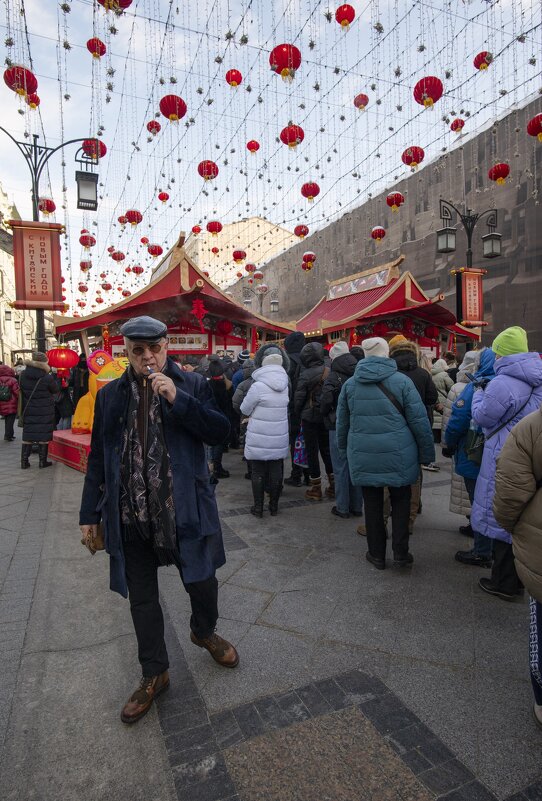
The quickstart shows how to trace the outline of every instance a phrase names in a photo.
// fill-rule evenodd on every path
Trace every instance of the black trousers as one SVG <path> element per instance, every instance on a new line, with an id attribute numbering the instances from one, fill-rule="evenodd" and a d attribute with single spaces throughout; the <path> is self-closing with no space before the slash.
<path id="1" fill-rule="evenodd" d="M 491 583 L 502 592 L 513 595 L 517 593 L 523 586 L 518 576 L 515 566 L 515 562 L 513 554 L 512 545 L 497 539 L 493 539 L 493 561 L 491 579 Z"/>
<path id="2" fill-rule="evenodd" d="M 124 543 L 124 553 L 131 614 L 138 644 L 138 656 L 144 677 L 155 676 L 167 670 L 169 666 L 168 656 L 164 638 L 164 620 L 159 598 L 159 592 L 157 572 L 159 565 L 153 550 L 149 544 L 139 539 Z M 190 620 L 190 628 L 197 638 L 206 638 L 213 633 L 218 617 L 217 601 L 218 597 L 218 582 L 214 576 L 204 581 L 193 583 L 185 583 L 182 577 L 181 566 L 177 565 L 184 586 L 190 597 L 192 612 Z"/>
<path id="3" fill-rule="evenodd" d="M 302 422 L 308 461 L 310 478 L 315 479 L 320 478 L 320 466 L 319 455 L 321 455 L 327 475 L 334 473 L 330 454 L 329 437 L 329 432 L 325 427 L 323 422 L 317 423 L 305 421 Z"/>
<path id="4" fill-rule="evenodd" d="M 5 415 L 5 438 L 12 438 L 14 435 L 14 424 L 16 417 L 16 412 L 11 414 Z"/>
<path id="5" fill-rule="evenodd" d="M 283 459 L 277 460 L 250 460 L 251 475 L 253 486 L 261 484 L 265 491 L 269 492 L 278 496 L 282 488 L 283 474 Z M 255 492 L 254 499 L 257 504 L 259 497 L 257 498 Z"/>
<path id="6" fill-rule="evenodd" d="M 384 521 L 384 487 L 362 487 L 364 503 L 364 510 L 368 549 L 372 556 L 379 559 L 385 559 L 386 553 L 386 527 Z M 389 487 L 391 506 L 392 532 L 392 547 L 394 556 L 399 559 L 407 557 L 409 547 L 409 524 L 411 493 L 411 487 L 410 485 L 399 487 Z"/>

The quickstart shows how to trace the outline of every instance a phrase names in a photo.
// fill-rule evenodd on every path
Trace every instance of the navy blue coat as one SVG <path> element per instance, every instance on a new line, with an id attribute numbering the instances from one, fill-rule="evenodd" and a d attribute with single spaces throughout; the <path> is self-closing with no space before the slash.
<path id="1" fill-rule="evenodd" d="M 178 548 L 180 553 L 183 579 L 186 583 L 202 581 L 214 575 L 215 570 L 225 563 L 222 535 L 213 488 L 210 484 L 204 443 L 211 445 L 223 443 L 229 433 L 229 421 L 216 407 L 208 382 L 195 372 L 183 372 L 169 358 L 163 372 L 174 381 L 178 391 L 173 405 L 161 398 L 164 433 L 172 471 Z M 110 557 L 110 588 L 124 596 L 128 595 L 121 528 L 119 485 L 122 438 L 126 423 L 130 394 L 128 375 L 106 384 L 97 394 L 91 446 L 80 511 L 80 525 L 103 522 L 106 550 Z"/>

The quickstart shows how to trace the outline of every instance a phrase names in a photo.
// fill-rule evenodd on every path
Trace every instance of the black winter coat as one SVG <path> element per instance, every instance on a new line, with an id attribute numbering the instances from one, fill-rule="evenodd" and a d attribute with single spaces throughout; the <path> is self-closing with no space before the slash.
<path id="1" fill-rule="evenodd" d="M 394 350 L 390 354 L 397 364 L 398 370 L 410 378 L 413 382 L 426 408 L 431 426 L 433 421 L 433 407 L 438 401 L 438 392 L 429 373 L 418 365 L 416 353 L 410 349 Z"/>
<path id="2" fill-rule="evenodd" d="M 336 412 L 339 396 L 343 385 L 348 379 L 354 375 L 355 370 L 358 360 L 350 353 L 346 353 L 339 356 L 332 361 L 330 374 L 323 384 L 322 388 L 320 404 L 320 409 L 326 429 L 331 430 L 335 430 L 336 424 Z"/>
<path id="3" fill-rule="evenodd" d="M 301 421 L 305 421 L 317 424 L 324 424 L 320 409 L 321 388 L 330 371 L 325 364 L 325 352 L 321 343 L 313 342 L 304 346 L 300 354 L 301 368 L 294 393 L 294 414 L 300 417 Z"/>
<path id="4" fill-rule="evenodd" d="M 22 438 L 24 442 L 51 442 L 55 425 L 55 397 L 60 390 L 60 386 L 56 379 L 49 371 L 49 367 L 46 363 L 29 361 L 25 370 L 20 375 L 20 387 L 23 395 L 22 404 L 24 415 L 23 420 L 24 424 Z"/>

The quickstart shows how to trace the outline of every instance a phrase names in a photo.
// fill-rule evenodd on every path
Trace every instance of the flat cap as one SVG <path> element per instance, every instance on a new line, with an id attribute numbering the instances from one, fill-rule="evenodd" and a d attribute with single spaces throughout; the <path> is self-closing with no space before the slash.
<path id="1" fill-rule="evenodd" d="M 138 316 L 140 317 L 131 318 L 120 327 L 120 333 L 125 337 L 131 340 L 139 340 L 149 342 L 156 342 L 167 335 L 167 326 L 161 321 L 149 316 Z"/>

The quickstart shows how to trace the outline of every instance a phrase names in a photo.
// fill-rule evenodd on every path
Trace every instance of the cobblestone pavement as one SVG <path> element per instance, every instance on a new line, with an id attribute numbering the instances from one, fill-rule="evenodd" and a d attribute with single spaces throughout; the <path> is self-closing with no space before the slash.
<path id="1" fill-rule="evenodd" d="M 232 476 L 217 486 L 229 563 L 219 571 L 221 619 L 218 630 L 238 646 L 242 660 L 237 671 L 225 671 L 188 641 L 189 602 L 174 568 L 161 569 L 161 584 L 172 684 L 145 719 L 129 729 L 119 722 L 119 709 L 138 681 L 137 650 L 127 603 L 108 590 L 108 570 L 103 553 L 92 558 L 80 545 L 76 521 L 83 476 L 61 465 L 38 471 L 36 456 L 29 471 L 19 470 L 19 444 L 0 442 L 0 632 L 1 636 L 0 787 L 1 801 L 129 801 L 313 801 L 423 801 L 436 798 L 451 801 L 539 801 L 542 797 L 542 735 L 533 722 L 527 658 L 528 625 L 526 600 L 506 604 L 480 593 L 475 583 L 483 571 L 454 563 L 454 551 L 468 544 L 456 529 L 464 521 L 448 512 L 449 466 L 443 463 L 441 473 L 424 476 L 423 509 L 410 544 L 416 561 L 409 572 L 376 571 L 364 560 L 365 540 L 354 532 L 359 520 L 340 520 L 330 515 L 331 503 L 305 503 L 302 489 L 286 489 L 279 516 L 258 521 L 249 515 L 250 485 L 243 478 L 245 467 L 236 451 L 224 457 Z"/>

